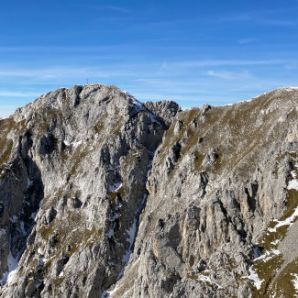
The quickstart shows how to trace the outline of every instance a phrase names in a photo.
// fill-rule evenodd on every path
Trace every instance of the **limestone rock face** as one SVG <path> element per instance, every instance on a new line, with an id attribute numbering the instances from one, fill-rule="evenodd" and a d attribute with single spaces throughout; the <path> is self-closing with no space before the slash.
<path id="1" fill-rule="evenodd" d="M 178 113 L 176 112 L 181 112 L 181 109 L 178 104 L 172 101 L 161 101 L 157 102 L 147 102 L 144 104 L 149 110 L 154 112 L 168 127 L 172 123 L 173 117 Z"/>
<path id="2" fill-rule="evenodd" d="M 296 170 L 298 166 L 298 91 L 291 89 L 276 90 L 250 101 L 224 107 L 205 106 L 183 112 L 176 103 L 168 101 L 142 104 L 132 96 L 116 88 L 99 85 L 87 85 L 54 91 L 42 96 L 34 102 L 18 110 L 9 118 L 0 121 L 0 297 L 240 297 L 263 296 L 290 297 L 295 291 L 293 280 L 297 273 L 298 247 L 290 244 L 298 236 L 295 222 L 298 217 L 298 184 Z"/>

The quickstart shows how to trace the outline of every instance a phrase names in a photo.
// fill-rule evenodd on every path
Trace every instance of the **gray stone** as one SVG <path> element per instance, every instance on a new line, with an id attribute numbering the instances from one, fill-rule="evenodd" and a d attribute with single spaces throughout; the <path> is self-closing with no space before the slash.
<path id="1" fill-rule="evenodd" d="M 298 141 L 297 118 L 298 90 L 277 90 L 248 102 L 222 107 L 205 107 L 182 112 L 176 103 L 168 101 L 142 104 L 132 96 L 114 87 L 96 84 L 57 90 L 44 95 L 34 102 L 16 111 L 10 118 L 0 120 L 0 262 L 0 298 L 21 297 L 217 297 L 250 297 L 255 289 L 253 284 L 247 277 L 255 258 L 264 252 L 257 240 L 266 232 L 271 220 L 280 218 L 287 209 L 288 192 L 287 187 L 298 162 L 297 145 Z M 279 246 L 289 264 L 298 254 L 292 246 L 281 242 Z M 285 239 L 290 242 L 297 237 L 297 229 L 291 229 Z M 7 281 L 5 277 L 13 269 L 12 260 L 19 265 Z"/>

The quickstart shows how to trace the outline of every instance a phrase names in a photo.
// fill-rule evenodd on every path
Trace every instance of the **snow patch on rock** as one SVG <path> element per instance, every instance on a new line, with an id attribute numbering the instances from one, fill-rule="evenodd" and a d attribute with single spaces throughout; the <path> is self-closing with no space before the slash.
<path id="1" fill-rule="evenodd" d="M 222 286 L 221 286 L 210 278 L 209 276 L 204 275 L 200 274 L 198 277 L 198 280 L 203 282 L 207 282 L 207 283 L 216 285 L 218 288 L 222 288 Z"/>
<path id="2" fill-rule="evenodd" d="M 135 218 L 132 225 L 128 231 L 127 230 L 128 236 L 127 240 L 129 243 L 129 247 L 128 249 L 123 257 L 123 261 L 126 265 L 129 261 L 132 250 L 136 235 L 137 227 L 137 219 Z"/>
<path id="3" fill-rule="evenodd" d="M 63 141 L 63 142 L 66 147 L 71 147 L 69 146 L 76 147 L 77 147 L 82 144 L 82 141 L 78 141 L 70 142 L 66 140 Z"/>
<path id="4" fill-rule="evenodd" d="M 296 297 L 298 297 L 298 274 L 292 274 L 294 278 L 292 281 L 296 294 Z"/>
<path id="5" fill-rule="evenodd" d="M 115 192 L 119 191 L 122 187 L 123 186 L 122 182 L 116 182 L 109 187 L 109 192 Z"/>
<path id="6" fill-rule="evenodd" d="M 282 240 L 279 239 L 277 239 L 271 242 L 271 244 L 275 246 L 276 245 Z"/>
<path id="7" fill-rule="evenodd" d="M 296 179 L 292 179 L 294 180 L 289 181 L 287 188 L 287 189 L 291 190 L 290 189 L 298 190 L 298 180 Z"/>
<path id="8" fill-rule="evenodd" d="M 7 263 L 8 271 L 4 273 L 3 274 L 2 278 L 0 281 L 0 285 L 4 285 L 5 283 L 10 284 L 11 284 L 16 281 L 15 278 L 17 271 L 16 269 L 18 265 L 18 258 L 15 258 L 10 251 L 9 254 L 7 258 Z"/>
<path id="9" fill-rule="evenodd" d="M 263 254 L 255 259 L 254 258 L 254 262 L 259 261 L 267 262 L 268 261 L 273 258 L 273 257 L 281 254 L 281 252 L 280 251 L 276 249 L 272 249 L 272 250 L 267 251 Z"/>
<path id="10" fill-rule="evenodd" d="M 298 216 L 298 207 L 296 207 L 293 214 L 284 220 L 283 221 L 275 220 L 273 220 L 277 223 L 274 228 L 269 228 L 268 231 L 271 232 L 276 232 L 278 228 L 285 226 L 291 226 L 294 222 Z"/>
<path id="11" fill-rule="evenodd" d="M 294 87 L 296 86 L 292 87 L 288 87 L 283 90 L 287 91 L 293 91 L 298 90 L 298 87 Z"/>
<path id="12" fill-rule="evenodd" d="M 246 278 L 252 281 L 254 286 L 255 286 L 258 291 L 261 287 L 263 282 L 263 280 L 261 280 L 255 270 L 251 267 L 249 270 L 250 275 L 249 275 L 245 277 L 242 278 Z"/>

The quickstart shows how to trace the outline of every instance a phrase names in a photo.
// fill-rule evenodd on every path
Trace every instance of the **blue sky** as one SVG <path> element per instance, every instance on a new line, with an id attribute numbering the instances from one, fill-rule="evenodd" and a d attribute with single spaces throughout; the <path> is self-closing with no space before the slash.
<path id="1" fill-rule="evenodd" d="M 11 0 L 1 2 L 0 24 L 0 116 L 4 116 L 12 112 L 15 108 L 35 99 L 42 93 L 61 87 L 69 87 L 73 85 L 98 82 L 114 85 L 127 90 L 141 100 L 175 99 L 184 107 L 198 106 L 204 103 L 215 105 L 230 103 L 249 98 L 274 88 L 298 85 L 298 1 L 291 0 L 277 1 L 242 1 L 238 0 L 178 1 L 174 0 L 154 1 L 133 0 L 113 1 L 79 1 L 73 0 L 31 1 Z"/>

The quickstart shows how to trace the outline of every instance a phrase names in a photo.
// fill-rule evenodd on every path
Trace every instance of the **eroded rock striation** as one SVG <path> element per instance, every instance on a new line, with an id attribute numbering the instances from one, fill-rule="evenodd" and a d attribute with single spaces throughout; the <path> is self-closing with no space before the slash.
<path id="1" fill-rule="evenodd" d="M 42 96 L 32 103 L 18 110 L 10 117 L 0 121 L 0 297 L 189 297 L 292 297 L 295 293 L 295 281 L 298 277 L 297 221 L 298 217 L 298 154 L 298 91 L 294 89 L 281 89 L 263 95 L 250 101 L 223 107 L 205 106 L 183 112 L 175 102 L 140 103 L 132 96 L 114 87 L 99 85 L 87 85 L 54 91 Z"/>

